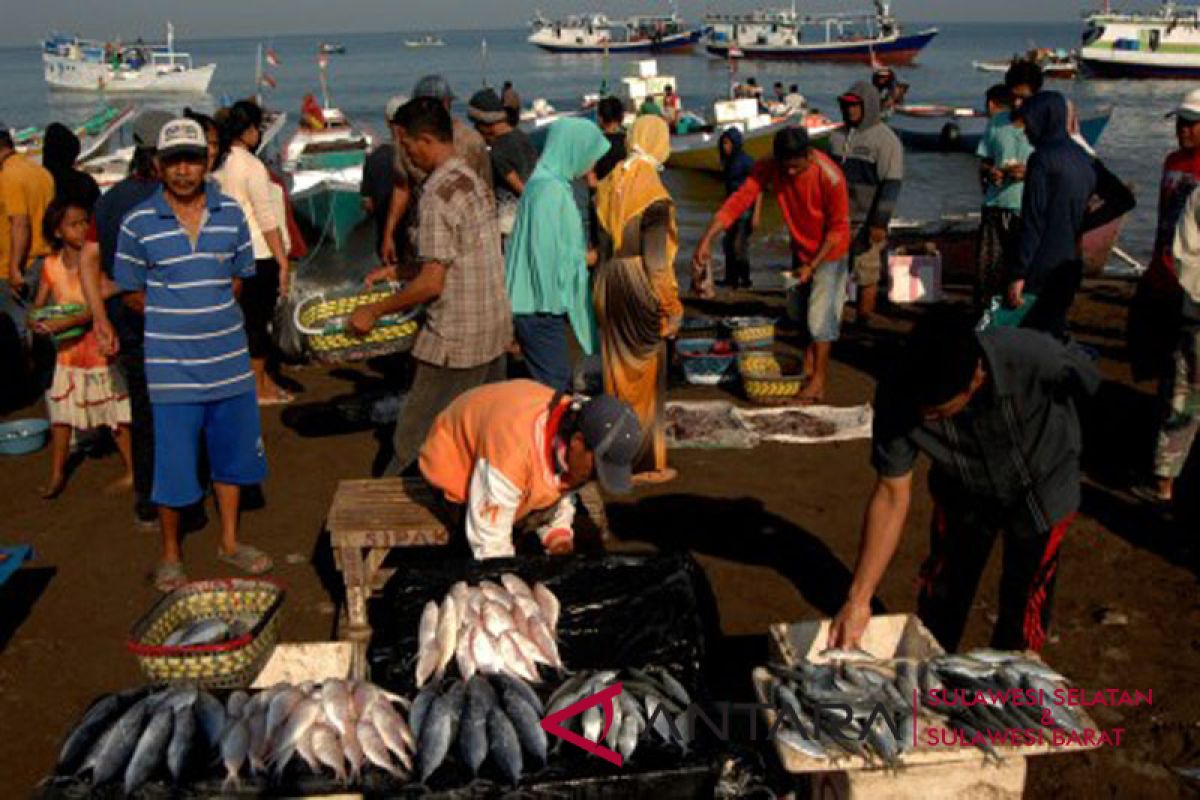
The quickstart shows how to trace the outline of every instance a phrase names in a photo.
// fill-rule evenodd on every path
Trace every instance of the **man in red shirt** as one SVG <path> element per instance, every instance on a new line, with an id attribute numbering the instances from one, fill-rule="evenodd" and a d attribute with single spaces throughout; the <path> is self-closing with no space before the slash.
<path id="1" fill-rule="evenodd" d="M 846 180 L 839 167 L 827 156 L 811 147 L 806 128 L 788 127 L 775 134 L 772 157 L 758 162 L 741 188 L 728 198 L 714 217 L 697 248 L 692 261 L 697 268 L 706 268 L 710 261 L 711 241 L 751 208 L 762 191 L 773 191 L 791 237 L 795 275 L 806 295 L 807 321 L 810 343 L 805 352 L 805 371 L 808 379 L 798 399 L 805 402 L 823 401 L 831 344 L 838 338 L 848 279 L 848 266 L 844 260 L 849 248 L 849 198 Z"/>

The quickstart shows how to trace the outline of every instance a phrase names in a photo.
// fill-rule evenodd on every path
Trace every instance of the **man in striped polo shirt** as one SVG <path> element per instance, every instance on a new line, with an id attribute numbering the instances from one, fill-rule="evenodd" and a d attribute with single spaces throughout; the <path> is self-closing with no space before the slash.
<path id="1" fill-rule="evenodd" d="M 240 486 L 261 483 L 267 471 L 243 317 L 235 299 L 243 279 L 255 274 L 250 231 L 239 205 L 206 180 L 207 147 L 203 129 L 195 121 L 177 118 L 163 127 L 157 147 L 162 187 L 123 219 L 113 268 L 119 288 L 140 298 L 145 314 L 145 367 L 154 420 L 155 460 L 152 500 L 159 508 L 164 554 L 154 573 L 155 585 L 166 592 L 185 582 L 179 539 L 180 508 L 202 501 L 204 491 L 198 476 L 201 437 L 205 444 L 221 518 L 222 536 L 217 557 L 249 573 L 260 574 L 272 568 L 271 560 L 263 552 L 237 541 Z"/>

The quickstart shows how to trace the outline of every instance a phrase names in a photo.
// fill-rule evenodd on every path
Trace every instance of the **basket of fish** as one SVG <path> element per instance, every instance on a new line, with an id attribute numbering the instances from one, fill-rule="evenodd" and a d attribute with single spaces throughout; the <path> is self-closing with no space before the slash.
<path id="1" fill-rule="evenodd" d="M 683 339 L 676 344 L 676 352 L 680 360 L 685 378 L 691 385 L 716 385 L 736 379 L 736 355 L 730 342 L 713 338 Z"/>
<path id="2" fill-rule="evenodd" d="M 365 336 L 354 336 L 345 330 L 351 314 L 359 307 L 380 301 L 399 291 L 402 286 L 398 283 L 387 283 L 384 287 L 365 290 L 354 288 L 315 293 L 296 304 L 293 321 L 296 328 L 304 337 L 309 351 L 315 360 L 325 363 L 339 363 L 404 352 L 412 348 L 419 328 L 418 318 L 424 309 L 420 307 L 401 313 L 382 316 Z"/>
<path id="3" fill-rule="evenodd" d="M 746 317 L 733 317 L 727 318 L 722 321 L 723 326 L 728 330 L 731 337 L 740 349 L 756 349 L 769 348 L 774 344 L 776 320 L 768 317 L 748 316 Z"/>
<path id="4" fill-rule="evenodd" d="M 268 578 L 233 578 L 192 582 L 162 598 L 133 628 L 127 647 L 137 658 L 142 670 L 149 680 L 170 683 L 191 683 L 212 688 L 231 688 L 249 685 L 268 660 L 278 638 L 279 611 L 286 595 L 282 583 Z"/>

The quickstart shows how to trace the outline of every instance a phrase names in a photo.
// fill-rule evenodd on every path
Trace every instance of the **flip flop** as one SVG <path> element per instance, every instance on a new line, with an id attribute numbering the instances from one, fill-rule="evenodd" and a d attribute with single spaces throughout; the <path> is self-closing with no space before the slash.
<path id="1" fill-rule="evenodd" d="M 152 573 L 151 578 L 156 589 L 163 593 L 169 593 L 180 588 L 188 582 L 188 580 L 181 563 L 163 561 L 158 563 Z"/>
<path id="2" fill-rule="evenodd" d="M 286 405 L 291 403 L 295 400 L 294 396 L 287 392 L 283 392 L 275 397 L 263 398 L 258 398 L 258 404 L 260 407 L 271 406 Z"/>
<path id="3" fill-rule="evenodd" d="M 249 545 L 239 544 L 233 554 L 225 554 L 218 552 L 218 559 L 235 567 L 245 573 L 252 575 L 260 575 L 270 571 L 273 567 L 273 562 L 270 557 L 261 551 Z"/>
<path id="4" fill-rule="evenodd" d="M 635 474 L 631 476 L 631 481 L 635 486 L 640 485 L 654 485 L 663 484 L 672 481 L 678 477 L 678 471 L 673 468 L 668 467 L 661 470 L 651 471 Z"/>

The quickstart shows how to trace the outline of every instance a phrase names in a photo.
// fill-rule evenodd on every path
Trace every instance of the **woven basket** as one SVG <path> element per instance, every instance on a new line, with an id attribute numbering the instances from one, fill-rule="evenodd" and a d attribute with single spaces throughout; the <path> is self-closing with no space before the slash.
<path id="1" fill-rule="evenodd" d="M 84 311 L 84 306 L 80 304 L 63 304 L 61 305 L 49 305 L 36 309 L 30 313 L 30 319 L 36 322 L 48 321 L 78 315 Z M 68 341 L 82 336 L 87 331 L 87 326 L 76 326 L 57 333 L 53 337 L 54 341 L 59 342 Z"/>
<path id="2" fill-rule="evenodd" d="M 718 340 L 710 338 L 680 340 L 676 345 L 676 352 L 680 359 L 685 378 L 690 383 L 696 385 L 715 385 L 734 380 L 736 376 L 736 353 L 714 353 L 713 348 Z"/>
<path id="3" fill-rule="evenodd" d="M 143 672 L 151 682 L 186 683 L 212 688 L 234 688 L 250 686 L 272 653 L 278 637 L 279 611 L 287 593 L 279 581 L 265 578 L 234 578 L 191 582 L 162 598 L 132 629 L 127 647 L 137 658 Z M 190 623 L 211 618 L 229 618 L 241 614 L 256 614 L 260 617 L 251 631 L 230 641 L 210 645 L 188 646 L 166 646 L 161 643 L 175 630 Z"/>
<path id="4" fill-rule="evenodd" d="M 740 349 L 758 349 L 769 348 L 773 345 L 775 333 L 775 319 L 763 317 L 732 317 L 723 321 L 731 336 Z"/>
<path id="5" fill-rule="evenodd" d="M 752 402 L 762 405 L 777 405 L 789 403 L 800 391 L 803 380 L 803 370 L 800 361 L 789 356 L 783 356 L 768 352 L 739 353 L 738 365 L 746 397 Z"/>
<path id="6" fill-rule="evenodd" d="M 702 338 L 715 339 L 721 334 L 721 325 L 718 319 L 704 317 L 687 317 L 682 320 L 679 335 L 688 339 L 698 339 Z"/>
<path id="7" fill-rule="evenodd" d="M 304 337 L 313 359 L 326 363 L 353 361 L 407 351 L 412 347 L 419 328 L 417 318 L 421 312 L 420 307 L 404 313 L 381 317 L 367 336 L 359 337 L 346 333 L 346 324 L 351 314 L 359 307 L 385 299 L 401 288 L 399 284 L 387 284 L 385 289 L 364 290 L 354 289 L 315 294 L 297 304 L 293 320 L 297 329 Z"/>

